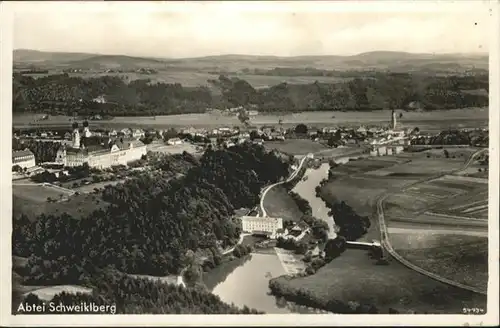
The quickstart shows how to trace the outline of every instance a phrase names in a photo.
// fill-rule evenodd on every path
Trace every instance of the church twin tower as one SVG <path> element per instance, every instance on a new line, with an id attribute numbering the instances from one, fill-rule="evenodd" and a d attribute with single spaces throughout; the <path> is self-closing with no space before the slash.
<path id="1" fill-rule="evenodd" d="M 391 127 L 394 131 L 396 129 L 397 121 L 396 113 L 393 109 L 392 111 L 391 118 Z"/>
<path id="2" fill-rule="evenodd" d="M 73 130 L 72 135 L 72 147 L 78 149 L 83 147 L 83 145 L 81 142 L 81 138 L 79 130 L 79 126 L 77 122 L 74 122 L 72 125 Z M 87 138 L 91 136 L 91 133 L 89 129 L 89 124 L 86 120 L 83 123 L 84 130 L 83 131 L 83 135 L 86 139 Z"/>

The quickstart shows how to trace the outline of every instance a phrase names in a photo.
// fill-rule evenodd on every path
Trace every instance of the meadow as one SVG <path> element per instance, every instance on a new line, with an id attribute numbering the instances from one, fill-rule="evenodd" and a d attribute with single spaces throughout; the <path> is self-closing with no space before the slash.
<path id="1" fill-rule="evenodd" d="M 268 141 L 264 143 L 265 148 L 270 149 L 274 149 L 280 152 L 292 155 L 305 155 L 309 153 L 314 153 L 322 151 L 329 150 L 329 147 L 321 143 L 308 139 L 287 139 L 283 141 Z"/>
<path id="2" fill-rule="evenodd" d="M 23 185 L 13 185 L 13 195 L 20 198 L 30 202 L 37 203 L 42 203 L 46 202 L 49 197 L 53 200 L 57 200 L 70 196 L 72 192 L 57 188 L 49 186 L 40 185 L 34 184 L 27 184 Z"/>
<path id="3" fill-rule="evenodd" d="M 426 270 L 460 283 L 486 290 L 488 279 L 488 238 L 481 236 L 455 234 L 449 233 L 450 234 L 428 233 L 424 232 L 417 234 L 391 234 L 391 242 L 397 252 L 411 262 Z"/>
<path id="4" fill-rule="evenodd" d="M 87 216 L 95 210 L 100 208 L 102 209 L 107 207 L 110 204 L 96 198 L 97 196 L 90 194 L 71 195 L 67 201 L 55 202 L 47 202 L 48 194 L 44 193 L 40 186 L 35 186 L 39 188 L 30 187 L 29 189 L 24 186 L 19 186 L 13 185 L 13 217 L 24 214 L 31 220 L 35 220 L 37 216 L 42 214 L 51 215 L 49 214 L 58 215 L 65 213 L 77 219 L 82 218 Z M 58 199 L 59 196 L 52 196 L 53 199 Z"/>
<path id="5" fill-rule="evenodd" d="M 268 216 L 281 218 L 284 220 L 291 220 L 297 223 L 303 215 L 293 198 L 289 195 L 287 190 L 282 186 L 276 186 L 267 192 L 265 199 L 264 206 L 268 215 Z"/>
<path id="6" fill-rule="evenodd" d="M 344 302 L 354 301 L 361 303 L 374 304 L 382 313 L 387 313 L 390 307 L 406 314 L 409 309 L 421 313 L 425 312 L 432 313 L 461 313 L 463 307 L 486 307 L 486 297 L 446 285 L 428 278 L 416 272 L 410 270 L 394 260 L 389 259 L 389 265 L 385 266 L 377 265 L 368 256 L 366 251 L 354 249 L 348 249 L 342 255 L 318 270 L 315 274 L 310 276 L 290 279 L 284 276 L 277 278 L 280 283 L 294 290 L 303 289 L 311 293 L 314 298 L 324 300 L 340 300 Z"/>

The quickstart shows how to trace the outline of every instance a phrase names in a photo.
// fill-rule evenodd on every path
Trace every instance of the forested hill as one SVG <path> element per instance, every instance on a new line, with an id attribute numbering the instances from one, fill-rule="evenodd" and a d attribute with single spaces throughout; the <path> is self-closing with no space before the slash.
<path id="1" fill-rule="evenodd" d="M 56 304 L 62 303 L 67 306 L 72 305 L 78 305 L 83 303 L 101 305 L 116 305 L 116 313 L 111 314 L 204 314 L 255 314 L 262 313 L 245 306 L 241 309 L 225 303 L 218 297 L 201 288 L 185 288 L 147 279 L 132 278 L 114 269 L 104 269 L 97 273 L 93 279 L 93 293 L 89 295 L 80 293 L 76 294 L 61 293 L 56 295 L 51 301 Z M 38 305 L 43 302 L 34 294 L 28 294 L 23 303 L 33 305 Z M 46 312 L 41 314 L 51 314 L 46 306 Z M 75 311 L 70 314 L 81 314 Z"/>
<path id="2" fill-rule="evenodd" d="M 451 75 L 439 76 L 424 74 L 371 72 L 365 77 L 345 79 L 338 83 L 280 84 L 269 87 L 257 89 L 245 80 L 220 75 L 217 80 L 209 80 L 211 87 L 184 87 L 178 84 L 150 83 L 150 80 L 136 80 L 128 82 L 118 76 L 104 76 L 91 78 L 71 77 L 67 74 L 53 75 L 37 78 L 16 73 L 13 78 L 13 112 L 36 112 L 71 115 L 76 112 L 80 115 L 143 116 L 204 112 L 208 108 L 226 108 L 240 105 L 255 108 L 263 112 L 282 111 L 306 111 L 329 110 L 356 111 L 416 108 L 429 110 L 477 107 L 484 107 L 488 105 L 489 82 L 487 73 L 455 76 Z M 105 99 L 105 103 L 93 101 L 97 98 Z"/>
<path id="3" fill-rule="evenodd" d="M 199 161 L 186 152 L 183 160 L 191 163 L 192 167 L 183 177 L 168 179 L 150 173 L 115 186 L 109 186 L 104 190 L 103 199 L 112 204 L 107 210 L 97 210 L 86 219 L 77 220 L 65 214 L 58 216 L 42 215 L 33 223 L 23 216 L 14 220 L 13 243 L 13 255 L 29 257 L 24 284 L 83 284 L 100 269 L 110 265 L 124 273 L 157 275 L 178 274 L 187 264 L 188 254 L 201 253 L 216 266 L 220 260 L 219 246 L 224 248 L 235 244 L 239 238 L 241 228 L 239 223 L 232 218 L 235 208 L 255 206 L 260 191 L 263 186 L 276 181 L 288 174 L 289 164 L 271 152 L 266 152 L 262 146 L 240 145 L 227 150 L 207 151 Z"/>

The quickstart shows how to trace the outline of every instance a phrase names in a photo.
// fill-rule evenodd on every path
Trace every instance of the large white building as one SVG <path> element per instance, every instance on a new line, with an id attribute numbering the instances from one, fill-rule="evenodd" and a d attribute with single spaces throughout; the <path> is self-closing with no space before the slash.
<path id="1" fill-rule="evenodd" d="M 36 166 L 35 157 L 34 155 L 30 150 L 26 149 L 25 150 L 17 151 L 13 151 L 12 154 L 12 166 L 13 166 L 17 165 L 22 168 L 30 168 Z"/>
<path id="2" fill-rule="evenodd" d="M 80 166 L 86 163 L 91 167 L 102 169 L 117 165 L 125 165 L 130 162 L 139 159 L 147 153 L 146 146 L 141 141 L 133 139 L 119 138 L 104 140 L 101 144 L 95 145 L 90 145 L 86 146 L 84 141 L 82 142 L 78 128 L 78 123 L 73 123 L 72 146 L 62 146 L 58 151 L 56 155 L 56 162 L 70 167 Z M 84 121 L 85 134 L 89 135 L 88 123 Z"/>
<path id="3" fill-rule="evenodd" d="M 283 229 L 283 222 L 282 218 L 262 217 L 245 216 L 241 217 L 242 227 L 243 232 L 254 234 L 264 234 L 268 235 L 272 237 L 276 235 L 276 233 L 279 229 Z"/>

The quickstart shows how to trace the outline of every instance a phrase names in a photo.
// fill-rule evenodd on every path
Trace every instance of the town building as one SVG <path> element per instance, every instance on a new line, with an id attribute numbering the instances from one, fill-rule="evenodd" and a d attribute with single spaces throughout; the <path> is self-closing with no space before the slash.
<path id="1" fill-rule="evenodd" d="M 122 135 L 126 137 L 130 137 L 132 134 L 132 133 L 131 129 L 127 128 L 125 128 L 120 131 Z"/>
<path id="2" fill-rule="evenodd" d="M 259 139 L 254 139 L 253 141 L 253 145 L 254 144 L 262 145 L 264 143 L 263 139 L 257 138 Z"/>
<path id="3" fill-rule="evenodd" d="M 181 139 L 179 138 L 172 138 L 167 141 L 168 146 L 169 145 L 179 145 L 183 143 Z"/>
<path id="4" fill-rule="evenodd" d="M 283 229 L 283 222 L 282 218 L 263 217 L 243 216 L 241 218 L 242 226 L 242 230 L 245 232 L 255 234 L 265 234 L 272 238 L 275 238 L 276 234 L 279 229 Z"/>
<path id="5" fill-rule="evenodd" d="M 277 132 L 271 132 L 271 134 L 269 136 L 270 139 L 273 140 L 279 140 L 284 141 L 285 139 L 285 138 L 281 133 Z"/>
<path id="6" fill-rule="evenodd" d="M 18 165 L 19 167 L 23 168 L 27 168 L 27 169 L 35 166 L 36 164 L 35 159 L 35 155 L 28 149 L 24 149 L 26 150 L 17 151 L 13 151 L 12 154 L 12 166 Z"/>
<path id="7" fill-rule="evenodd" d="M 78 123 L 73 123 L 72 143 L 69 147 L 64 145 L 57 151 L 56 158 L 56 163 L 69 167 L 82 166 L 85 162 L 91 167 L 102 169 L 117 165 L 125 165 L 130 162 L 141 158 L 147 152 L 146 147 L 141 141 L 133 139 L 119 138 L 104 140 L 101 144 L 85 146 L 85 137 L 82 141 L 78 127 Z M 86 121 L 83 125 L 88 128 L 88 124 Z"/>
<path id="8" fill-rule="evenodd" d="M 138 139 L 145 137 L 145 131 L 141 129 L 137 129 L 133 132 L 132 136 L 133 138 Z"/>

